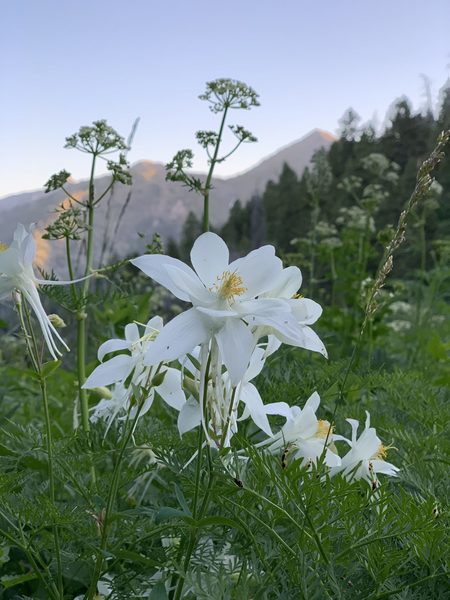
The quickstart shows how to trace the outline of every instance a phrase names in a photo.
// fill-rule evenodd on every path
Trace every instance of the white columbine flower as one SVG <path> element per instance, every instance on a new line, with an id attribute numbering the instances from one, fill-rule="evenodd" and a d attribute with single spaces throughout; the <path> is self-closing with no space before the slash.
<path id="1" fill-rule="evenodd" d="M 376 474 L 380 473 L 392 476 L 397 476 L 398 468 L 384 460 L 386 456 L 388 448 L 384 446 L 378 437 L 375 428 L 370 427 L 370 414 L 366 410 L 366 416 L 365 429 L 357 439 L 357 432 L 359 425 L 359 421 L 354 419 L 346 419 L 352 429 L 352 438 L 350 440 L 338 435 L 333 436 L 333 439 L 339 441 L 345 441 L 351 448 L 349 452 L 342 458 L 341 465 L 331 469 L 330 476 L 342 471 L 342 475 L 348 480 L 356 480 L 363 479 L 367 481 L 375 488 L 378 484 Z"/>
<path id="2" fill-rule="evenodd" d="M 316 463 L 325 451 L 324 463 L 330 467 L 337 467 L 341 462 L 340 457 L 329 449 L 332 439 L 331 424 L 325 420 L 318 420 L 315 414 L 320 404 L 320 398 L 318 393 L 314 392 L 307 401 L 303 409 L 297 406 L 289 407 L 285 410 L 286 422 L 280 431 L 274 436 L 258 444 L 259 447 L 266 447 L 270 453 L 278 452 L 282 449 L 292 455 L 294 459 L 300 459 L 302 466 L 310 466 Z M 271 405 L 267 405 L 267 409 L 271 410 Z M 277 415 L 281 413 L 279 406 Z"/>
<path id="3" fill-rule="evenodd" d="M 303 331 L 286 298 L 263 297 L 278 281 L 283 271 L 281 260 L 276 257 L 273 246 L 265 246 L 251 252 L 246 256 L 229 263 L 229 251 L 224 241 L 216 234 L 208 232 L 203 234 L 195 241 L 191 253 L 191 261 L 195 271 L 179 260 L 163 255 L 145 255 L 130 261 L 136 266 L 179 298 L 192 304 L 192 308 L 174 318 L 164 329 L 147 353 L 146 364 L 156 364 L 163 360 L 170 361 L 181 357 L 192 351 L 197 345 L 204 344 L 215 338 L 222 358 L 234 387 L 242 379 L 257 341 L 253 333 L 258 326 L 265 326 L 291 344 L 301 345 Z M 323 343 L 312 349 L 323 352 Z"/>
<path id="4" fill-rule="evenodd" d="M 273 436 L 267 415 L 285 415 L 289 407 L 284 401 L 265 405 L 255 385 L 249 382 L 262 371 L 265 362 L 266 352 L 263 346 L 259 344 L 255 349 L 250 359 L 250 363 L 243 378 L 235 389 L 234 393 L 228 373 L 222 371 L 220 363 L 218 369 L 220 375 L 209 382 L 207 396 L 207 400 L 210 417 L 210 421 L 207 425 L 207 429 L 212 429 L 216 437 L 220 438 L 225 429 L 227 434 L 224 441 L 224 446 L 228 448 L 231 437 L 237 430 L 237 421 L 250 417 L 257 426 L 268 435 Z M 180 435 L 201 424 L 202 419 L 201 408 L 198 402 L 191 396 L 182 407 L 178 419 L 178 426 Z M 183 368 L 193 375 L 195 382 L 199 381 L 199 371 L 187 356 L 181 363 Z M 191 354 L 197 361 L 200 356 L 200 349 L 196 348 Z M 239 403 L 245 404 L 243 414 L 238 418 Z M 229 405 L 233 402 L 233 406 Z"/>
<path id="5" fill-rule="evenodd" d="M 66 285 L 80 281 L 86 278 L 69 281 L 56 281 L 39 279 L 34 275 L 33 264 L 35 259 L 36 249 L 35 243 L 32 233 L 25 228 L 22 224 L 18 224 L 13 236 L 13 241 L 9 247 L 0 244 L 0 301 L 17 290 L 18 290 L 30 305 L 38 320 L 45 341 L 49 351 L 55 361 L 61 354 L 56 344 L 55 337 L 67 351 L 69 349 L 51 321 L 46 314 L 41 302 L 37 289 L 38 285 Z"/>
<path id="6" fill-rule="evenodd" d="M 84 389 L 93 389 L 115 384 L 112 399 L 102 399 L 95 408 L 91 420 L 95 421 L 101 418 L 108 420 L 108 428 L 119 413 L 130 409 L 130 401 L 133 395 L 133 387 L 145 388 L 151 384 L 150 391 L 140 410 L 141 417 L 151 408 L 156 391 L 168 405 L 178 410 L 185 404 L 186 400 L 182 387 L 182 377 L 180 371 L 163 365 L 150 367 L 144 365 L 144 357 L 149 346 L 153 344 L 159 333 L 163 328 L 163 323 L 161 318 L 157 316 L 148 321 L 145 327 L 144 336 L 140 336 L 138 326 L 134 323 L 128 324 L 125 328 L 125 339 L 114 338 L 102 344 L 98 351 L 98 358 L 101 362 L 108 353 L 126 350 L 126 354 L 119 354 L 101 363 L 91 374 L 83 385 Z M 130 411 L 130 418 L 133 419 L 138 409 L 136 405 Z M 151 383 L 154 379 L 158 380 L 157 386 Z"/>

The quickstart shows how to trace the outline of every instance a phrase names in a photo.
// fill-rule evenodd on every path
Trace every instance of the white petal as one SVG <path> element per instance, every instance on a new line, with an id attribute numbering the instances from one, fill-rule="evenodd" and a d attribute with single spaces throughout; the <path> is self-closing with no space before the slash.
<path id="1" fill-rule="evenodd" d="M 257 297 L 267 291 L 272 287 L 273 281 L 277 279 L 282 269 L 282 263 L 280 259 L 275 256 L 275 250 L 273 246 L 264 246 L 251 252 L 247 256 L 238 259 L 230 264 L 228 268 L 229 272 L 235 272 L 242 277 L 243 283 L 246 290 L 239 298 L 243 300 Z"/>
<path id="2" fill-rule="evenodd" d="M 282 341 L 286 343 L 294 344 L 302 339 L 302 329 L 292 314 L 286 301 L 282 300 L 262 299 L 243 303 L 239 308 L 247 313 L 244 317 L 250 326 L 266 326 L 271 328 L 273 333 Z"/>
<path id="3" fill-rule="evenodd" d="M 397 476 L 397 473 L 400 469 L 392 464 L 382 460 L 374 460 L 370 461 L 373 467 L 374 472 L 388 475 L 393 476 Z"/>
<path id="4" fill-rule="evenodd" d="M 316 302 L 310 299 L 306 298 L 300 298 L 298 299 L 291 299 L 289 302 L 293 313 L 298 322 L 302 324 L 309 325 L 314 323 L 318 320 L 321 315 L 323 311 L 322 307 Z"/>
<path id="5" fill-rule="evenodd" d="M 98 387 L 106 386 L 120 381 L 124 381 L 129 375 L 133 366 L 133 362 L 130 356 L 124 355 L 118 355 L 103 363 L 96 367 L 83 385 L 82 389 L 92 389 Z"/>
<path id="6" fill-rule="evenodd" d="M 241 386 L 240 396 L 240 400 L 245 403 L 246 408 L 255 424 L 269 436 L 273 437 L 273 435 L 266 413 L 264 404 L 256 387 L 252 383 L 248 383 Z"/>
<path id="7" fill-rule="evenodd" d="M 21 290 L 32 308 L 40 324 L 43 335 L 49 350 L 53 358 L 56 360 L 55 354 L 60 356 L 61 353 L 58 349 L 54 338 L 58 339 L 60 343 L 64 346 L 66 350 L 70 350 L 47 316 L 41 302 L 39 294 L 35 286 L 31 282 L 29 286 L 23 286 Z"/>
<path id="8" fill-rule="evenodd" d="M 123 350 L 127 350 L 131 347 L 131 343 L 129 341 L 118 339 L 110 339 L 99 346 L 97 356 L 99 361 L 102 362 L 105 355 L 109 353 L 118 351 Z"/>
<path id="9" fill-rule="evenodd" d="M 200 279 L 207 288 L 211 287 L 224 272 L 228 270 L 229 256 L 229 251 L 227 246 L 223 240 L 216 234 L 210 232 L 206 232 L 198 237 L 194 244 L 190 254 L 192 264 Z"/>
<path id="10" fill-rule="evenodd" d="M 245 379 L 247 382 L 252 380 L 260 374 L 264 366 L 266 357 L 264 349 L 260 347 L 256 347 L 252 354 L 249 366 L 245 374 Z"/>
<path id="11" fill-rule="evenodd" d="M 235 386 L 242 380 L 247 369 L 255 344 L 253 337 L 249 328 L 241 320 L 231 318 L 226 320 L 224 326 L 215 335 L 219 348 L 222 360 L 226 367 L 230 377 L 231 384 Z"/>
<path id="12" fill-rule="evenodd" d="M 130 344 L 131 348 L 131 344 L 136 342 L 140 339 L 140 335 L 138 327 L 136 323 L 130 323 L 125 326 L 124 334 L 125 336 L 125 340 L 127 340 Z"/>
<path id="13" fill-rule="evenodd" d="M 325 464 L 329 467 L 337 467 L 341 465 L 341 460 L 340 456 L 328 449 L 326 451 L 325 460 Z"/>
<path id="14" fill-rule="evenodd" d="M 267 297 L 276 298 L 284 298 L 288 299 L 298 292 L 302 282 L 302 277 L 300 269 L 295 266 L 289 266 L 291 267 L 284 268 L 273 283 L 270 291 L 265 294 Z"/>
<path id="15" fill-rule="evenodd" d="M 304 409 L 308 408 L 311 409 L 315 414 L 320 404 L 320 397 L 318 393 L 314 392 L 308 399 L 305 404 Z"/>
<path id="16" fill-rule="evenodd" d="M 212 336 L 211 328 L 207 318 L 201 315 L 194 307 L 177 316 L 164 326 L 154 342 L 150 344 L 145 356 L 145 365 L 152 365 L 157 364 L 163 361 L 169 361 L 177 359 L 192 351 L 196 346 L 205 342 Z"/>
<path id="17" fill-rule="evenodd" d="M 19 254 L 17 249 L 11 246 L 0 253 L 0 273 L 13 277 L 23 270 L 20 260 Z"/>
<path id="18" fill-rule="evenodd" d="M 172 280 L 167 270 L 167 266 L 174 266 L 182 270 L 191 275 L 194 273 L 186 264 L 179 260 L 165 255 L 143 255 L 130 261 L 131 263 L 157 282 L 165 287 L 181 300 L 189 301 L 189 296 L 184 289 L 180 289 Z"/>
<path id="19" fill-rule="evenodd" d="M 296 334 L 291 330 L 282 331 L 280 326 L 277 330 L 274 326 L 273 328 L 276 333 L 278 338 L 284 343 L 312 351 L 318 352 L 327 358 L 328 356 L 325 346 L 318 336 L 310 327 L 299 325 Z"/>
<path id="20" fill-rule="evenodd" d="M 147 322 L 145 329 L 145 333 L 158 332 L 163 328 L 163 319 L 159 316 L 158 315 L 153 317 Z"/>
<path id="21" fill-rule="evenodd" d="M 162 384 L 155 387 L 155 389 L 166 403 L 170 406 L 180 411 L 182 407 L 186 402 L 186 398 L 182 386 L 182 379 L 181 372 L 177 369 L 169 368 L 165 371 L 165 375 Z"/>
<path id="22" fill-rule="evenodd" d="M 182 407 L 178 416 L 178 420 L 177 424 L 180 435 L 182 435 L 187 432 L 200 425 L 201 421 L 201 416 L 200 407 L 198 403 L 191 397 L 190 397 L 186 403 Z"/>
<path id="23" fill-rule="evenodd" d="M 359 421 L 355 419 L 347 418 L 346 421 L 351 425 L 352 431 L 352 444 L 355 443 L 357 436 L 357 432 L 359 425 Z"/>
<path id="24" fill-rule="evenodd" d="M 173 282 L 179 289 L 184 291 L 188 295 L 190 303 L 197 304 L 208 304 L 215 301 L 215 295 L 208 291 L 197 275 L 191 270 L 188 272 L 182 270 L 175 266 L 168 265 L 166 269 Z"/>
<path id="25" fill-rule="evenodd" d="M 230 317 L 234 317 L 241 316 L 240 313 L 235 310 L 231 309 L 219 309 L 209 308 L 202 306 L 198 306 L 197 309 L 202 313 L 209 316 L 214 319 L 225 319 Z"/>
<path id="26" fill-rule="evenodd" d="M 266 414 L 271 415 L 277 415 L 285 417 L 287 419 L 293 419 L 294 415 L 291 407 L 285 402 L 276 402 L 270 403 L 265 405 L 265 410 Z"/>

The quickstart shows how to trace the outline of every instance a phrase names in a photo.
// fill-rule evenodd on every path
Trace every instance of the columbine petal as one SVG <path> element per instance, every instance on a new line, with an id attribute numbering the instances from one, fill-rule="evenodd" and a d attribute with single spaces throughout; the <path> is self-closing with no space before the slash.
<path id="1" fill-rule="evenodd" d="M 208 323 L 207 317 L 202 316 L 195 308 L 193 308 L 177 316 L 164 326 L 154 342 L 148 348 L 144 361 L 146 365 L 153 365 L 161 362 L 174 360 L 191 352 L 196 346 L 205 342 L 211 337 L 211 329 Z"/>
<path id="2" fill-rule="evenodd" d="M 169 275 L 176 286 L 187 294 L 189 298 L 189 301 L 195 305 L 201 303 L 211 303 L 213 300 L 210 293 L 199 278 L 193 271 L 187 272 L 175 266 L 169 265 L 166 268 Z"/>
<path id="3" fill-rule="evenodd" d="M 388 475 L 393 476 L 398 476 L 397 473 L 401 470 L 392 464 L 382 460 L 375 459 L 371 461 L 374 472 Z"/>
<path id="4" fill-rule="evenodd" d="M 166 369 L 163 381 L 159 386 L 155 386 L 155 389 L 166 403 L 170 406 L 178 410 L 180 410 L 186 402 L 186 398 L 182 386 L 182 377 L 181 373 L 178 369 L 168 368 Z"/>
<path id="5" fill-rule="evenodd" d="M 210 232 L 206 232 L 198 237 L 193 246 L 191 252 L 191 261 L 194 268 L 199 277 L 206 287 L 212 287 L 217 280 L 217 277 L 228 270 L 229 256 L 229 251 L 227 246 L 223 240 L 216 234 Z"/>
<path id="6" fill-rule="evenodd" d="M 318 393 L 314 392 L 308 399 L 305 404 L 304 409 L 311 409 L 315 414 L 320 404 L 320 397 Z"/>
<path id="7" fill-rule="evenodd" d="M 190 397 L 187 401 L 182 407 L 179 414 L 177 423 L 180 436 L 187 432 L 200 425 L 201 421 L 201 412 L 200 407 L 197 401 Z"/>
<path id="8" fill-rule="evenodd" d="M 131 344 L 135 343 L 135 342 L 139 341 L 140 337 L 139 329 L 136 323 L 130 323 L 125 326 L 124 332 L 125 336 L 125 340 L 129 342 L 131 348 Z"/>
<path id="9" fill-rule="evenodd" d="M 123 350 L 128 350 L 131 346 L 131 342 L 126 340 L 116 339 L 110 339 L 99 346 L 97 356 L 99 361 L 102 362 L 105 355 L 109 354 L 109 353 L 118 351 Z"/>
<path id="10" fill-rule="evenodd" d="M 292 298 L 293 295 L 297 293 L 302 283 L 302 277 L 300 269 L 295 266 L 289 266 L 291 267 L 284 268 L 273 283 L 271 288 L 265 295 L 266 297 L 277 298 L 283 298 L 287 299 Z"/>
<path id="11" fill-rule="evenodd" d="M 168 266 L 175 266 L 190 275 L 195 275 L 191 269 L 186 264 L 179 260 L 165 255 L 144 255 L 131 260 L 131 263 L 157 282 L 165 287 L 181 300 L 188 301 L 190 300 L 189 296 L 184 289 L 179 288 L 173 281 L 167 269 Z"/>
<path id="12" fill-rule="evenodd" d="M 238 319 L 228 319 L 222 328 L 216 334 L 216 338 L 222 359 L 229 373 L 231 384 L 234 386 L 241 381 L 247 369 L 255 344 L 252 334 L 248 326 Z"/>
<path id="13" fill-rule="evenodd" d="M 266 413 L 266 408 L 256 387 L 252 383 L 247 383 L 241 387 L 239 398 L 246 406 L 246 408 L 252 419 L 257 426 L 269 436 L 273 435 Z"/>
<path id="14" fill-rule="evenodd" d="M 241 299 L 255 298 L 270 289 L 273 281 L 277 279 L 282 269 L 282 263 L 280 259 L 275 256 L 275 250 L 273 246 L 268 245 L 252 251 L 244 257 L 237 259 L 228 266 L 229 271 L 237 274 L 242 278 L 246 291 L 242 294 Z"/>
<path id="15" fill-rule="evenodd" d="M 282 331 L 280 327 L 276 330 L 275 326 L 273 328 L 277 336 L 282 342 L 290 345 L 321 353 L 326 359 L 328 356 L 326 349 L 319 337 L 310 327 L 305 326 L 301 327 L 299 325 L 299 332 L 295 335 L 287 330 Z"/>
<path id="16" fill-rule="evenodd" d="M 87 379 L 82 388 L 87 389 L 92 389 L 98 387 L 106 386 L 115 383 L 124 381 L 129 375 L 133 367 L 133 362 L 130 356 L 126 355 L 118 355 L 105 362 L 96 367 L 89 377 Z"/>
<path id="17" fill-rule="evenodd" d="M 295 317 L 299 323 L 307 325 L 315 323 L 319 318 L 323 311 L 322 307 L 316 302 L 310 299 L 306 298 L 300 298 L 296 299 L 291 299 L 289 302 L 293 313 Z"/>

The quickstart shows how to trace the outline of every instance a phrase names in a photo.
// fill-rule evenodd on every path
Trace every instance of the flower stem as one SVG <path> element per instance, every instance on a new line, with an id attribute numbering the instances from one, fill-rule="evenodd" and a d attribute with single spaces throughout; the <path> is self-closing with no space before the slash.
<path id="1" fill-rule="evenodd" d="M 210 166 L 209 170 L 203 191 L 204 200 L 203 219 L 203 232 L 209 231 L 209 195 L 213 174 L 218 158 L 219 149 L 221 142 L 226 119 L 228 108 L 228 106 L 225 106 L 214 152 L 210 162 Z"/>
<path id="2" fill-rule="evenodd" d="M 113 469 L 112 479 L 104 512 L 100 517 L 101 529 L 101 536 L 100 549 L 97 555 L 95 571 L 86 596 L 86 600 L 93 600 L 96 596 L 97 584 L 102 572 L 105 552 L 108 540 L 110 516 L 117 496 L 119 477 L 125 451 L 132 436 L 145 401 L 141 400 L 135 416 L 130 425 L 129 412 L 128 412 L 124 427 L 124 434 L 118 457 Z"/>
<path id="3" fill-rule="evenodd" d="M 21 327 L 25 337 L 28 351 L 34 369 L 38 377 L 44 409 L 44 413 L 46 432 L 46 447 L 48 466 L 49 492 L 49 498 L 51 505 L 55 507 L 55 484 L 53 454 L 53 446 L 49 405 L 46 381 L 42 371 L 42 366 L 38 349 L 37 341 L 34 334 L 29 313 L 27 306 L 22 304 L 22 298 L 17 303 L 18 311 Z M 62 572 L 61 553 L 59 535 L 59 527 L 53 522 L 52 528 L 57 569 L 57 587 L 59 596 L 62 600 L 64 596 Z"/>
<path id="4" fill-rule="evenodd" d="M 200 485 L 203 449 L 203 445 L 204 427 L 200 424 L 198 436 L 198 448 L 194 494 L 192 509 L 192 513 L 194 520 L 202 518 L 206 512 L 209 502 L 209 494 L 212 486 L 214 474 L 212 470 L 211 449 L 207 441 L 207 446 L 208 466 L 209 476 L 207 488 L 200 510 L 198 510 L 198 504 Z M 191 531 L 187 548 L 183 564 L 183 573 L 179 577 L 173 598 L 173 600 L 180 600 L 183 591 L 186 573 L 190 563 L 191 558 L 196 546 L 198 534 L 195 526 Z M 209 353 L 206 364 L 203 382 L 203 391 L 202 410 L 204 413 L 207 401 L 208 383 L 211 358 L 211 353 Z M 202 423 L 205 418 L 202 414 Z"/>

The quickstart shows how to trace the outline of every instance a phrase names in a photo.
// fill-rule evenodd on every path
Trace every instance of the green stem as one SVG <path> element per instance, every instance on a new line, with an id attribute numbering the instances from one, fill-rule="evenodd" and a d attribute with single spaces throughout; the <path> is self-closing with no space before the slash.
<path id="1" fill-rule="evenodd" d="M 40 384 L 44 407 L 44 411 L 47 436 L 48 474 L 49 472 L 49 495 L 52 506 L 55 506 L 55 484 L 54 471 L 53 448 L 50 415 L 46 381 L 43 377 Z M 53 532 L 56 558 L 58 579 L 58 588 L 61 599 L 64 597 L 63 587 L 62 572 L 61 553 L 59 537 L 59 531 L 57 525 L 53 523 L 52 528 Z"/>
<path id="2" fill-rule="evenodd" d="M 211 449 L 207 443 L 207 450 L 209 474 L 208 486 L 200 509 L 198 512 L 198 502 L 200 485 L 201 473 L 203 442 L 203 424 L 200 424 L 198 438 L 197 460 L 195 482 L 194 495 L 192 509 L 192 515 L 195 520 L 200 519 L 203 517 L 208 507 L 210 491 L 212 486 L 214 476 L 212 470 Z M 179 577 L 173 598 L 173 600 L 180 600 L 184 588 L 185 578 L 197 541 L 197 531 L 194 527 L 191 531 L 187 548 L 183 564 L 183 573 Z M 203 399 L 203 410 L 205 410 L 207 400 L 208 382 L 211 359 L 211 354 L 209 354 L 206 365 L 204 376 Z"/>
<path id="3" fill-rule="evenodd" d="M 144 402 L 142 399 L 130 427 L 129 411 L 125 423 L 123 440 L 120 448 L 119 453 L 113 472 L 111 485 L 109 491 L 105 510 L 102 516 L 101 527 L 101 537 L 100 550 L 97 554 L 95 572 L 86 596 L 87 600 L 95 599 L 97 584 L 102 572 L 105 552 L 107 546 L 109 530 L 109 523 L 111 514 L 117 495 L 120 472 L 124 454 L 132 435 L 141 412 Z"/>
<path id="4" fill-rule="evenodd" d="M 210 187 L 214 170 L 218 157 L 219 149 L 222 138 L 226 117 L 228 109 L 228 106 L 225 106 L 219 131 L 214 153 L 211 159 L 210 167 L 205 184 L 203 193 L 204 199 L 203 222 L 203 231 L 205 232 L 209 231 L 209 195 Z"/>
<path id="5" fill-rule="evenodd" d="M 77 314 L 77 364 L 78 384 L 82 421 L 82 425 L 85 433 L 89 433 L 90 429 L 89 416 L 88 396 L 86 390 L 82 388 L 86 378 L 85 366 L 86 362 L 86 301 L 89 290 L 90 278 L 87 278 L 83 283 L 80 298 L 80 308 Z M 86 261 L 84 275 L 86 278 L 91 272 L 93 263 L 94 223 L 94 197 L 95 193 L 94 182 L 96 155 L 94 154 L 92 160 L 89 188 L 88 215 L 87 243 L 86 254 Z"/>
<path id="6" fill-rule="evenodd" d="M 27 307 L 20 300 L 17 304 L 21 327 L 26 339 L 27 347 L 34 369 L 39 379 L 40 386 L 44 409 L 44 413 L 46 432 L 46 447 L 48 466 L 49 490 L 49 499 L 52 506 L 56 507 L 55 498 L 55 483 L 54 472 L 53 449 L 50 414 L 46 381 L 43 375 L 41 362 L 39 356 L 38 346 Z M 58 526 L 53 522 L 52 527 L 57 568 L 58 593 L 61 599 L 64 597 L 62 573 L 61 552 Z"/>
<path id="7" fill-rule="evenodd" d="M 67 262 L 70 281 L 75 279 L 72 261 L 70 245 L 70 239 L 66 236 L 65 241 L 66 256 Z M 71 287 L 73 299 L 76 304 L 77 301 L 77 292 L 75 284 L 72 284 Z"/>

